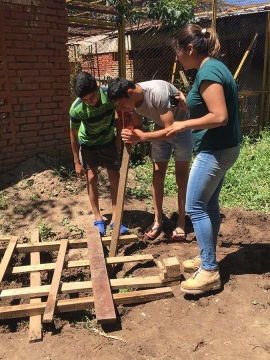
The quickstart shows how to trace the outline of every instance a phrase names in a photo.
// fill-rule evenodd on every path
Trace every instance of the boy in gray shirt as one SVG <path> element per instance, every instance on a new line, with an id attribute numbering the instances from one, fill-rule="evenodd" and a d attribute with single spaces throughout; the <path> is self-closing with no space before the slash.
<path id="1" fill-rule="evenodd" d="M 181 241 L 185 239 L 185 201 L 188 176 L 192 150 L 191 130 L 180 132 L 175 136 L 166 136 L 167 128 L 175 121 L 182 121 L 186 119 L 186 112 L 181 109 L 180 106 L 172 106 L 168 97 L 179 92 L 174 86 L 167 82 L 162 80 L 153 80 L 136 84 L 124 78 L 116 78 L 109 83 L 108 90 L 108 100 L 113 102 L 117 106 L 119 110 L 132 112 L 132 120 L 135 130 L 123 129 L 121 135 L 124 142 L 131 141 L 133 145 L 139 142 L 152 142 L 153 179 L 152 188 L 155 218 L 153 223 L 146 229 L 145 234 L 149 239 L 154 239 L 159 235 L 162 228 L 162 207 L 164 191 L 164 181 L 168 163 L 173 150 L 174 151 L 176 180 L 178 188 L 178 206 L 179 214 L 176 227 L 172 235 L 172 241 Z M 153 132 L 143 132 L 143 129 L 140 115 L 152 120 L 155 124 Z"/>

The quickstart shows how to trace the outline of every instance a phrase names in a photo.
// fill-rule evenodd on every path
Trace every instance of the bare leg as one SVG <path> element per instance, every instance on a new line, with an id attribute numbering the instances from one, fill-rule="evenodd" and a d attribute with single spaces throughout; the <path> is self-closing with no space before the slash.
<path id="1" fill-rule="evenodd" d="M 112 216 L 111 223 L 114 223 L 115 219 L 116 208 L 117 194 L 119 182 L 119 178 L 120 176 L 119 171 L 117 171 L 107 170 L 110 183 L 110 188 L 112 204 Z"/>
<path id="2" fill-rule="evenodd" d="M 177 222 L 176 227 L 177 232 L 182 235 L 178 236 L 184 239 L 185 237 L 184 232 L 185 234 L 185 210 L 186 192 L 189 173 L 189 165 L 190 165 L 189 161 L 182 162 L 178 161 L 175 162 L 175 167 L 176 181 L 178 188 L 178 209 L 179 213 Z M 173 236 L 173 237 L 177 238 L 177 235 L 174 231 Z"/>
<path id="3" fill-rule="evenodd" d="M 102 220 L 102 217 L 99 208 L 98 187 L 97 189 L 98 177 L 98 167 L 90 169 L 89 168 L 86 172 L 87 180 L 87 186 L 88 194 L 92 208 L 95 218 L 95 220 Z"/>
<path id="4" fill-rule="evenodd" d="M 162 210 L 164 191 L 164 180 L 168 163 L 169 162 L 155 162 L 157 163 L 153 163 L 153 176 L 152 189 L 153 199 L 154 211 L 155 217 L 154 222 L 151 227 L 147 229 L 147 234 L 149 234 L 149 237 L 153 237 L 154 238 L 158 232 L 160 227 L 162 226 Z M 154 229 L 154 228 L 157 230 L 151 231 L 151 228 Z"/>

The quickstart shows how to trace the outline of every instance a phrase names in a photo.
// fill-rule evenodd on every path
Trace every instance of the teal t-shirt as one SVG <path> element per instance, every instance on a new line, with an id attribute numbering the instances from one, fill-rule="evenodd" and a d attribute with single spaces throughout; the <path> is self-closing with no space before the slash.
<path id="1" fill-rule="evenodd" d="M 196 119 L 204 116 L 209 113 L 207 106 L 202 97 L 199 90 L 202 81 L 206 80 L 221 84 L 223 87 L 228 114 L 228 122 L 226 126 L 221 126 L 216 128 L 201 130 L 192 130 L 194 149 L 196 152 L 205 151 L 203 152 L 228 148 L 236 146 L 241 143 L 242 139 L 240 128 L 240 122 L 238 96 L 237 87 L 232 75 L 226 66 L 221 61 L 211 58 L 209 58 L 198 71 L 193 85 L 186 99 L 186 103 L 190 113 L 190 119 Z"/>
<path id="2" fill-rule="evenodd" d="M 78 137 L 79 143 L 91 148 L 100 148 L 104 147 L 112 141 L 115 135 L 114 131 L 115 119 L 115 105 L 107 101 L 107 97 L 105 92 L 100 88 L 101 105 L 97 107 L 86 104 L 79 98 L 76 99 L 71 106 L 70 111 L 70 128 L 79 130 L 78 133 Z"/>

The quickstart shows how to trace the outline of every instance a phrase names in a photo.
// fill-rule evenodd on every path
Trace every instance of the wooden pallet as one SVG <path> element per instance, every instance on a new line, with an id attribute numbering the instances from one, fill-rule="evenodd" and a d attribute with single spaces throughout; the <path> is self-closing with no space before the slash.
<path id="1" fill-rule="evenodd" d="M 180 277 L 180 266 L 178 271 L 175 261 L 163 262 L 158 264 L 161 269 L 161 274 L 156 276 L 115 279 L 110 279 L 107 270 L 108 264 L 117 264 L 131 262 L 153 261 L 153 255 L 143 255 L 123 256 L 104 258 L 102 244 L 110 245 L 110 237 L 100 238 L 97 227 L 86 228 L 87 239 L 69 240 L 65 239 L 53 242 L 39 242 L 38 230 L 33 231 L 31 235 L 31 243 L 23 244 L 17 244 L 17 237 L 0 238 L 0 254 L 3 255 L 0 265 L 0 283 L 4 280 L 6 275 L 29 273 L 30 281 L 30 287 L 4 289 L 0 284 L 0 300 L 29 299 L 29 303 L 7 306 L 0 306 L 0 319 L 6 319 L 30 316 L 29 329 L 29 342 L 42 340 L 42 323 L 52 322 L 55 313 L 69 312 L 94 308 L 97 322 L 101 324 L 116 322 L 115 305 L 124 304 L 133 304 L 150 301 L 173 296 L 171 288 L 166 286 L 172 275 Z M 91 281 L 61 282 L 62 270 L 75 267 L 90 267 Z M 72 261 L 65 261 L 65 257 L 69 249 L 87 247 L 88 251 L 88 259 Z M 17 253 L 30 253 L 30 264 L 25 266 L 9 266 L 12 255 Z M 40 264 L 40 251 L 58 251 L 57 262 Z M 58 294 L 85 293 L 92 293 L 91 296 L 62 300 L 58 300 Z M 52 283 L 48 285 L 41 285 L 41 278 L 40 271 L 53 271 Z M 131 235 L 119 236 L 118 243 L 121 244 L 137 240 L 137 236 Z M 112 293 L 112 290 L 132 289 L 132 291 L 121 293 Z M 47 297 L 47 301 L 42 301 L 42 297 Z"/>

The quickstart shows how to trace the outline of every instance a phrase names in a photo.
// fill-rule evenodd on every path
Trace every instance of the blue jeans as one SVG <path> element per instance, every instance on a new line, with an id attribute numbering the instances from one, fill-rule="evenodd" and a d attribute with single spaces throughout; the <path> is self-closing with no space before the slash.
<path id="1" fill-rule="evenodd" d="M 193 163 L 190 173 L 188 183 L 186 199 L 186 211 L 192 222 L 200 250 L 200 255 L 202 263 L 201 269 L 205 270 L 216 270 L 218 266 L 216 259 L 216 251 L 217 239 L 221 221 L 220 219 L 219 200 L 219 196 L 224 180 L 226 172 L 231 168 L 239 156 L 240 146 L 236 147 L 213 151 L 207 153 L 201 152 L 197 155 Z"/>

